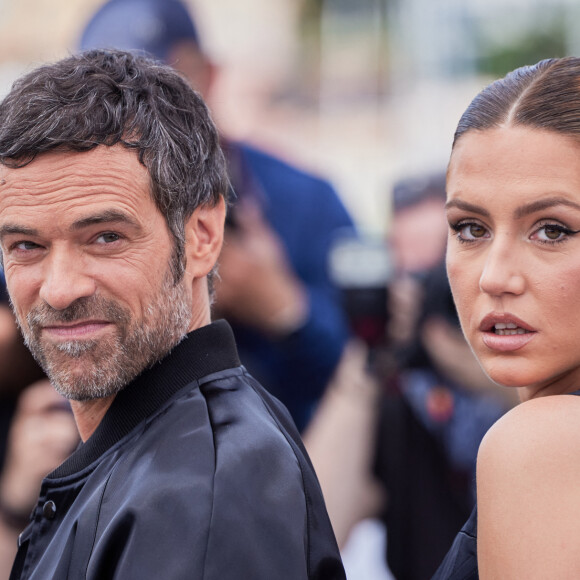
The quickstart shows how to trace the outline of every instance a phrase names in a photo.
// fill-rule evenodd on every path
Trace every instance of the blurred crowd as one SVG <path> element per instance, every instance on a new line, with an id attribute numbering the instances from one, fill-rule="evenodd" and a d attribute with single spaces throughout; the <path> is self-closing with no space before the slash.
<path id="1" fill-rule="evenodd" d="M 368 239 L 358 229 L 328 180 L 310 174 L 269 153 L 223 136 L 222 144 L 228 160 L 233 198 L 226 225 L 227 233 L 215 286 L 214 318 L 225 317 L 232 324 L 244 365 L 287 406 L 304 438 L 321 483 L 339 545 L 346 550 L 356 527 L 370 518 L 387 530 L 379 557 L 396 580 L 429 579 L 473 507 L 475 453 L 484 432 L 516 401 L 485 377 L 462 337 L 443 265 L 447 232 L 443 209 L 445 194 L 444 174 L 411 176 L 384 193 L 393 203 L 387 239 Z M 1 278 L 0 317 L 0 578 L 8 578 L 19 535 L 35 502 L 41 479 L 66 458 L 80 441 L 67 403 L 52 389 L 23 344 L 11 312 L 4 282 Z M 177 0 L 109 0 L 79 31 L 78 49 L 110 47 L 144 51 L 179 70 L 211 105 L 212 85 L 220 72 L 207 53 L 189 10 Z"/>

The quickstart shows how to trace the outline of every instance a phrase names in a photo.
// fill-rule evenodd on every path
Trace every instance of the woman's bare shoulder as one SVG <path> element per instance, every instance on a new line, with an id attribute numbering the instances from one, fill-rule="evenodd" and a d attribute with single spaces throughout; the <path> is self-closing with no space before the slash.
<path id="1" fill-rule="evenodd" d="M 543 452 L 555 453 L 559 450 L 565 455 L 574 450 L 580 455 L 580 396 L 565 395 L 542 397 L 527 401 L 516 406 L 508 412 L 491 427 L 481 443 L 478 464 L 495 458 L 512 461 L 516 459 L 526 460 L 529 453 L 534 458 L 539 458 Z"/>
<path id="2" fill-rule="evenodd" d="M 580 398 L 569 394 L 535 399 L 521 404 L 504 415 L 489 431 L 481 445 L 477 464 L 478 538 L 479 560 L 486 577 L 519 578 L 580 577 L 580 542 L 571 540 L 580 536 Z"/>
<path id="3" fill-rule="evenodd" d="M 580 397 L 571 395 L 558 395 L 535 399 L 519 404 L 508 412 L 491 427 L 481 443 L 477 463 L 478 489 L 489 481 L 495 486 L 505 485 L 509 486 L 507 493 L 514 488 L 518 493 L 527 492 L 532 493 L 539 492 L 539 483 L 544 480 L 550 487 L 565 477 L 577 475 L 580 481 Z"/>

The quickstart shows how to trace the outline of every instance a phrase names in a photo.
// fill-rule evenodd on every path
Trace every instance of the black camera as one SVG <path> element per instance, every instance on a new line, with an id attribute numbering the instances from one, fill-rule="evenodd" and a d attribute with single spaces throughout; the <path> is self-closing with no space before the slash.
<path id="1" fill-rule="evenodd" d="M 381 238 L 355 234 L 351 231 L 346 232 L 335 240 L 331 250 L 329 268 L 331 278 L 342 294 L 343 303 L 353 334 L 364 341 L 371 348 L 380 345 L 386 338 L 386 329 L 388 322 L 388 286 L 393 274 L 393 266 L 388 244 Z"/>

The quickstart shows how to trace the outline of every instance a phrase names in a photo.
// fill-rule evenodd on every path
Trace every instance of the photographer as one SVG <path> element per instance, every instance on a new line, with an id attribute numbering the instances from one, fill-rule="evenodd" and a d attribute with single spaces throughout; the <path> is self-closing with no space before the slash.
<path id="1" fill-rule="evenodd" d="M 235 142 L 221 135 L 221 144 L 227 157 L 229 175 L 235 196 L 228 220 L 224 247 L 220 259 L 220 280 L 216 281 L 215 315 L 226 317 L 232 324 L 241 356 L 250 372 L 287 406 L 300 430 L 305 427 L 340 358 L 348 333 L 338 291 L 328 276 L 328 260 L 331 243 L 338 229 L 354 227 L 351 219 L 333 188 L 328 183 L 246 143 Z M 108 0 L 92 17 L 82 33 L 81 47 L 85 49 L 114 47 L 148 54 L 178 70 L 209 103 L 219 70 L 205 50 L 193 18 L 181 0 Z"/>
<path id="2" fill-rule="evenodd" d="M 447 225 L 444 214 L 445 182 L 443 173 L 400 181 L 394 188 L 394 214 L 390 238 L 398 274 L 389 283 L 389 311 L 388 338 L 385 353 L 391 360 L 391 374 L 382 376 L 383 383 L 390 386 L 383 397 L 377 440 L 376 472 L 388 494 L 389 499 L 383 517 L 388 533 L 387 562 L 397 580 L 429 580 L 475 503 L 473 486 L 476 454 L 479 442 L 491 424 L 515 402 L 513 397 L 506 398 L 503 391 L 485 376 L 463 337 L 454 307 L 443 260 L 447 237 Z"/>

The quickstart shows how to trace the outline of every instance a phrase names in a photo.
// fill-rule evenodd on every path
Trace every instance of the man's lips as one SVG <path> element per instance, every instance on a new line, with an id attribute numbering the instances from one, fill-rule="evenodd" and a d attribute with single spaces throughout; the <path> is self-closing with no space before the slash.
<path id="1" fill-rule="evenodd" d="M 54 338 L 75 339 L 91 336 L 100 331 L 111 324 L 110 322 L 101 320 L 88 320 L 86 321 L 75 321 L 74 323 L 64 324 L 55 323 L 55 324 L 44 325 L 42 328 L 43 333 L 47 334 Z"/>
<path id="2" fill-rule="evenodd" d="M 479 329 L 482 333 L 482 339 L 485 345 L 492 350 L 506 352 L 518 350 L 527 344 L 537 335 L 537 331 L 531 326 L 514 315 L 507 313 L 490 313 L 484 317 L 480 324 Z"/>

